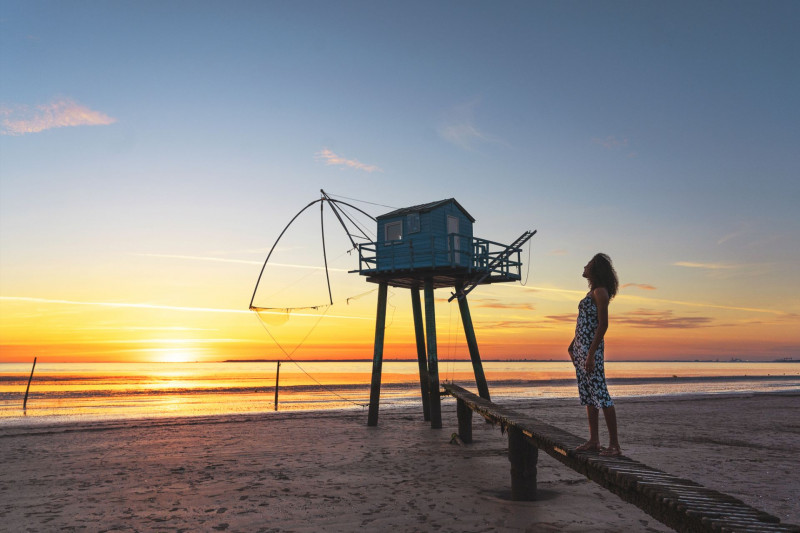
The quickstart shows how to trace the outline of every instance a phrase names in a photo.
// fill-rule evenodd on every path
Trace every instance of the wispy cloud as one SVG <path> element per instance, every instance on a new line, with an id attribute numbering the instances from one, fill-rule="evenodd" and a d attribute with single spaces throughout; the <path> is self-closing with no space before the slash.
<path id="1" fill-rule="evenodd" d="M 608 150 L 618 150 L 627 149 L 630 143 L 627 137 L 619 137 L 612 135 L 602 138 L 593 138 L 592 143 L 603 147 Z M 636 151 L 628 151 L 627 156 L 629 158 L 634 158 L 638 155 Z"/>
<path id="2" fill-rule="evenodd" d="M 593 138 L 591 143 L 599 145 L 607 149 L 614 149 L 618 148 L 627 147 L 629 143 L 628 138 L 621 138 L 611 135 L 604 138 Z"/>
<path id="3" fill-rule="evenodd" d="M 673 311 L 669 310 L 659 311 L 647 309 L 638 309 L 634 311 L 615 315 L 614 320 L 615 323 L 629 325 L 634 327 L 649 328 L 672 329 L 691 329 L 712 326 L 712 318 L 706 317 L 673 316 Z"/>
<path id="4" fill-rule="evenodd" d="M 375 172 L 382 172 L 383 170 L 379 166 L 367 164 L 361 162 L 356 159 L 348 159 L 337 154 L 326 148 L 324 148 L 315 154 L 315 159 L 324 161 L 326 165 L 333 166 L 343 166 L 352 168 L 370 173 Z"/>
<path id="5" fill-rule="evenodd" d="M 219 331 L 218 329 L 210 328 L 176 327 L 164 326 L 146 326 L 142 327 L 134 326 L 98 326 L 92 327 L 69 328 L 78 331 L 171 331 L 178 331 L 182 332 L 187 331 Z"/>
<path id="6" fill-rule="evenodd" d="M 568 255 L 568 251 L 561 249 L 556 249 L 547 253 L 547 255 L 554 256 L 564 256 Z"/>
<path id="7" fill-rule="evenodd" d="M 712 263 L 690 262 L 681 261 L 673 263 L 673 266 L 678 266 L 682 267 L 703 269 L 712 270 L 728 270 L 738 268 L 734 265 L 725 264 L 721 263 Z"/>
<path id="8" fill-rule="evenodd" d="M 475 124 L 474 115 L 474 110 L 480 101 L 478 99 L 454 107 L 447 112 L 436 129 L 442 139 L 463 149 L 468 150 L 474 149 L 475 145 L 490 142 L 502 142 L 497 138 L 483 131 Z"/>
<path id="9" fill-rule="evenodd" d="M 568 314 L 550 315 L 544 317 L 549 321 L 563 323 L 575 323 L 577 315 L 576 313 L 566 313 Z"/>
<path id="10" fill-rule="evenodd" d="M 495 299 L 480 299 L 475 302 L 475 307 L 494 309 L 509 309 L 528 310 L 532 311 L 536 308 L 530 303 L 508 303 Z"/>
<path id="11" fill-rule="evenodd" d="M 140 253 L 132 253 L 131 255 L 143 257 L 149 257 L 175 259 L 197 261 L 215 262 L 254 265 L 263 265 L 263 261 L 248 260 L 213 257 L 172 254 Z M 279 267 L 299 269 L 326 270 L 324 266 L 314 266 L 271 262 L 266 265 L 269 267 Z M 350 272 L 346 269 L 328 267 L 328 270 L 332 272 Z"/>
<path id="12" fill-rule="evenodd" d="M 647 309 L 638 309 L 634 311 L 625 313 L 614 313 L 612 319 L 615 324 L 623 324 L 635 327 L 652 328 L 686 329 L 691 328 L 707 327 L 711 325 L 712 319 L 708 317 L 699 317 L 675 316 L 671 310 L 658 311 Z M 577 317 L 576 313 L 568 313 L 564 314 L 552 315 L 544 317 L 549 321 L 559 323 L 574 323 Z"/>
<path id="13" fill-rule="evenodd" d="M 549 329 L 549 325 L 545 324 L 533 322 L 529 320 L 505 320 L 503 321 L 480 321 L 479 323 L 481 328 L 493 330 L 506 329 Z"/>
<path id="14" fill-rule="evenodd" d="M 49 129 L 65 127 L 106 125 L 114 123 L 116 119 L 77 103 L 69 99 L 60 99 L 52 102 L 31 107 L 26 105 L 0 106 L 0 134 L 17 136 L 44 131 Z"/>
<path id="15" fill-rule="evenodd" d="M 33 303 L 61 305 L 92 306 L 115 308 L 149 309 L 156 310 L 163 310 L 185 312 L 208 313 L 251 314 L 254 312 L 248 310 L 211 308 L 201 307 L 173 306 L 142 303 L 108 302 L 91 302 L 67 300 L 38 298 L 32 297 L 0 296 L 0 300 Z M 341 316 L 329 314 L 325 317 L 332 318 L 352 319 L 361 320 L 374 320 L 369 317 Z M 291 316 L 303 316 L 318 317 L 318 314 L 292 312 Z M 265 314 L 286 315 L 286 312 L 276 311 L 259 311 L 259 314 Z"/>
<path id="16" fill-rule="evenodd" d="M 622 289 L 631 287 L 636 288 L 643 290 L 656 290 L 656 287 L 649 284 L 629 283 L 628 283 L 621 285 Z"/>

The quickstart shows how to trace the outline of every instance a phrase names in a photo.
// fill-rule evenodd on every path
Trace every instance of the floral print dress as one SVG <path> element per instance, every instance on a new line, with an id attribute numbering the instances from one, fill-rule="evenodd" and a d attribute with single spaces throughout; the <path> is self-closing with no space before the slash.
<path id="1" fill-rule="evenodd" d="M 573 351 L 574 363 L 576 370 L 580 400 L 582 405 L 589 405 L 599 408 L 614 406 L 613 402 L 608 392 L 604 372 L 604 340 L 601 341 L 595 353 L 595 361 L 594 370 L 588 374 L 585 369 L 585 362 L 588 356 L 588 352 L 599 324 L 597 307 L 590 294 L 585 297 L 579 304 L 579 310 L 575 332 Z"/>

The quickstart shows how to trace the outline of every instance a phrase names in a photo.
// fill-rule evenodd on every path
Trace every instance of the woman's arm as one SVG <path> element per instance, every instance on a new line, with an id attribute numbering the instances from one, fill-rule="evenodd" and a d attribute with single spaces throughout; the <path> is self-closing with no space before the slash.
<path id="1" fill-rule="evenodd" d="M 568 353 L 574 365 L 574 337 L 568 348 Z"/>
<path id="2" fill-rule="evenodd" d="M 592 295 L 598 311 L 598 326 L 591 344 L 589 348 L 585 366 L 587 373 L 591 373 L 594 369 L 595 361 L 595 353 L 608 328 L 608 308 L 610 299 L 607 290 L 602 287 L 593 290 Z"/>

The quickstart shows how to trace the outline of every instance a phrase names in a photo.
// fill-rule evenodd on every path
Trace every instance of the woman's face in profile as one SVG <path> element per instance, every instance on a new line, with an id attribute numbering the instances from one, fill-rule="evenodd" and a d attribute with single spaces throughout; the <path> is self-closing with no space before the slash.
<path id="1" fill-rule="evenodd" d="M 592 263 L 591 259 L 585 266 L 584 269 L 582 276 L 583 277 L 588 279 L 590 270 Z"/>

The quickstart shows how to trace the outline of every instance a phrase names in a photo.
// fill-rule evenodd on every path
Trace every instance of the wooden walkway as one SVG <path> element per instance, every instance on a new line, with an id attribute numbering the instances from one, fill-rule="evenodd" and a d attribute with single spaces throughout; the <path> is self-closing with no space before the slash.
<path id="1" fill-rule="evenodd" d="M 535 499 L 536 461 L 539 449 L 625 500 L 635 505 L 664 524 L 680 532 L 800 532 L 800 526 L 780 523 L 779 518 L 749 506 L 737 498 L 708 488 L 688 479 L 680 478 L 626 457 L 602 457 L 595 453 L 573 451 L 584 439 L 524 414 L 497 405 L 453 384 L 443 384 L 446 393 L 456 398 L 459 423 L 459 435 L 465 443 L 471 442 L 471 414 L 476 412 L 490 422 L 509 432 L 509 456 L 512 466 L 512 491 L 516 499 Z"/>

